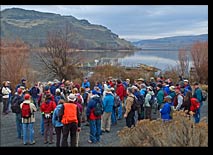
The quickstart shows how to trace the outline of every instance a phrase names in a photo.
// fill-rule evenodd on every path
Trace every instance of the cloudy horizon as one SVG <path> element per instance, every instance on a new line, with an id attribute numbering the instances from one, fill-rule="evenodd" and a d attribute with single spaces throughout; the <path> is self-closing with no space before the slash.
<path id="1" fill-rule="evenodd" d="M 179 36 L 191 35 L 208 34 L 208 5 L 1 5 L 1 11 L 8 8 L 20 8 L 28 10 L 33 10 L 43 12 L 56 13 L 56 14 L 73 16 L 78 19 L 84 19 L 88 20 L 92 24 L 96 24 L 105 26 L 120 37 L 125 39 L 129 41 L 135 41 L 147 39 L 153 39 L 166 37 Z"/>

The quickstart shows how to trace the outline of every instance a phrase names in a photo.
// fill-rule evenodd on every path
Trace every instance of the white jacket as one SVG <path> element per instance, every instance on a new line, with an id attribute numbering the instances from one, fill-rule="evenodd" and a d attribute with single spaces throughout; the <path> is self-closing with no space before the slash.
<path id="1" fill-rule="evenodd" d="M 11 91 L 8 87 L 3 87 L 2 90 L 2 94 L 3 94 L 2 98 L 9 98 L 9 93 L 10 95 Z"/>

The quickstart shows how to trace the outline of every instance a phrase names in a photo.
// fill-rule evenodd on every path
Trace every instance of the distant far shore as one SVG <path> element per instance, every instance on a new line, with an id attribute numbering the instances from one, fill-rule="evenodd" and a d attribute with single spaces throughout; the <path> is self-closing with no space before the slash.
<path id="1" fill-rule="evenodd" d="M 75 52 L 107 52 L 105 51 L 113 52 L 111 51 L 120 52 L 134 52 L 142 49 L 136 49 L 132 50 L 134 49 L 128 50 L 123 50 L 109 49 L 104 50 L 106 49 L 100 50 L 99 48 L 98 50 L 96 49 L 85 50 L 81 49 L 69 49 L 69 52 L 72 52 L 70 51 Z M 45 52 L 46 49 L 44 48 L 32 48 L 31 51 L 40 51 Z"/>

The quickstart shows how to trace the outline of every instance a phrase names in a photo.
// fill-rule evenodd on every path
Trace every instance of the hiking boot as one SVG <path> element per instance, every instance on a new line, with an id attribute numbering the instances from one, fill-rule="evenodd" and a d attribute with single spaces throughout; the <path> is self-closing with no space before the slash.
<path id="1" fill-rule="evenodd" d="M 106 129 L 106 133 L 109 133 L 111 131 L 107 130 Z"/>
<path id="2" fill-rule="evenodd" d="M 50 140 L 49 144 L 53 144 L 55 142 L 51 141 Z"/>
<path id="3" fill-rule="evenodd" d="M 30 145 L 34 145 L 36 143 L 34 139 L 32 143 L 30 143 Z"/>
<path id="4" fill-rule="evenodd" d="M 44 141 L 44 144 L 47 144 L 48 142 L 49 141 Z"/>

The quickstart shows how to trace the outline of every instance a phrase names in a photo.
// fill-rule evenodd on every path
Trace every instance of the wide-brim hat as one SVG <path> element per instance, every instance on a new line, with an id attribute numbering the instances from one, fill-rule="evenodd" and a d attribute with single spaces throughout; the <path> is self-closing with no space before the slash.
<path id="1" fill-rule="evenodd" d="M 175 86 L 171 86 L 169 87 L 170 91 L 175 91 Z"/>
<path id="2" fill-rule="evenodd" d="M 70 101 L 72 102 L 76 101 L 76 95 L 71 93 L 67 98 L 69 102 Z"/>

